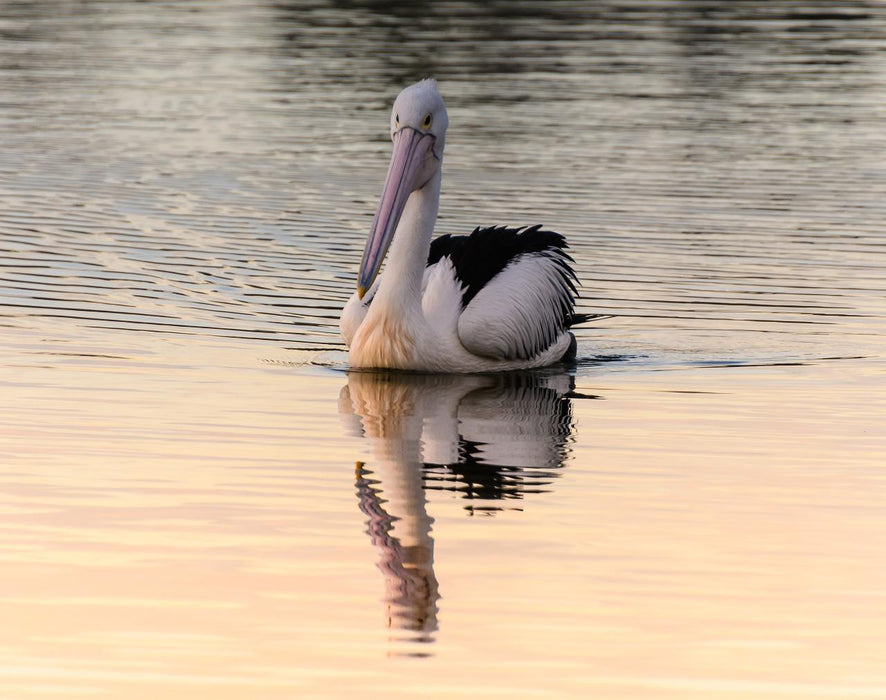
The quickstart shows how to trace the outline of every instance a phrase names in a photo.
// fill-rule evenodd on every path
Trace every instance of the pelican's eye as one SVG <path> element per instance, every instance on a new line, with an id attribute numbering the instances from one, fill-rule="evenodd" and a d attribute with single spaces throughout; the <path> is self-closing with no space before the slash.
<path id="1" fill-rule="evenodd" d="M 399 128 L 399 114 L 396 114 L 395 117 L 395 127 L 398 128 Z"/>
<path id="2" fill-rule="evenodd" d="M 422 129 L 427 130 L 432 126 L 432 114 L 428 113 L 424 118 L 422 122 Z"/>

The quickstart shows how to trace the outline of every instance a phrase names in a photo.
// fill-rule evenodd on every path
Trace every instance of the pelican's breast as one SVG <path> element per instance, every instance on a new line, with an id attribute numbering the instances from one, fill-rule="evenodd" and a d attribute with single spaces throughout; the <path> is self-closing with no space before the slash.
<path id="1" fill-rule="evenodd" d="M 355 333 L 350 346 L 349 360 L 352 366 L 363 368 L 411 369 L 415 344 L 413 335 L 406 326 L 401 318 L 397 318 L 387 314 L 372 314 L 372 309 Z"/>

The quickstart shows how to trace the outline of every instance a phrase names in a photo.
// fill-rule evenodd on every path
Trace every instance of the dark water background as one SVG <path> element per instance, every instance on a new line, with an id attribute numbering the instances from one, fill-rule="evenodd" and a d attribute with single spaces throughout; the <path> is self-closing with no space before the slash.
<path id="1" fill-rule="evenodd" d="M 886 191 L 884 110 L 886 19 L 878 3 L 773 2 L 495 3 L 11 3 L 2 8 L 3 317 L 18 326 L 37 316 L 66 316 L 77 325 L 265 340 L 294 348 L 339 348 L 336 315 L 348 292 L 387 162 L 386 113 L 400 87 L 427 75 L 438 77 L 452 114 L 439 230 L 462 233 L 481 223 L 544 224 L 568 234 L 585 288 L 582 310 L 617 314 L 615 329 L 586 350 L 662 357 L 673 349 L 705 359 L 808 358 L 866 354 L 882 327 Z"/>

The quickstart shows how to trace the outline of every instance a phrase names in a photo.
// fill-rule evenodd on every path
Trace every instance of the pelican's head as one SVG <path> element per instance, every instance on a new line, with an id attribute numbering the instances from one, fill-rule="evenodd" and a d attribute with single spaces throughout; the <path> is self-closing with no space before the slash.
<path id="1" fill-rule="evenodd" d="M 438 160 L 442 159 L 446 130 L 448 126 L 448 115 L 441 95 L 434 79 L 425 79 L 402 90 L 398 96 L 391 111 L 390 126 L 392 139 L 396 146 L 398 133 L 408 128 L 420 133 L 432 136 L 434 154 Z"/>
<path id="2" fill-rule="evenodd" d="M 448 118 L 443 100 L 434 80 L 428 79 L 405 88 L 396 99 L 392 110 L 390 123 L 393 152 L 381 198 L 364 252 L 357 283 L 358 293 L 361 298 L 373 283 L 395 232 L 405 205 L 411 193 L 424 187 L 440 170 Z"/>

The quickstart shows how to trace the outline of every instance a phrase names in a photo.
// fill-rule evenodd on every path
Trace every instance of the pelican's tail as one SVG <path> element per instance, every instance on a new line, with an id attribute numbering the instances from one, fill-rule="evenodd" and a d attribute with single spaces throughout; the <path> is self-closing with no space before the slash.
<path id="1" fill-rule="evenodd" d="M 568 323 L 569 328 L 589 322 L 606 319 L 615 317 L 614 315 L 608 314 L 572 314 L 571 319 Z"/>

